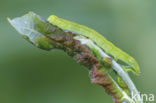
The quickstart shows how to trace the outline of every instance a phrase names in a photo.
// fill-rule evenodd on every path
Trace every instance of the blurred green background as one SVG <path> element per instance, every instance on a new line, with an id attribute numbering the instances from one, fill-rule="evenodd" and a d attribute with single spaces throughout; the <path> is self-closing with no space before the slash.
<path id="1" fill-rule="evenodd" d="M 132 74 L 131 76 L 140 92 L 150 94 L 156 94 L 156 62 L 155 64 L 156 52 L 156 0 L 88 0 L 0 0 L 0 103 L 112 103 L 112 98 L 105 93 L 102 87 L 90 83 L 90 79 L 87 70 L 83 67 L 75 63 L 72 58 L 68 57 L 64 52 L 56 50 L 52 52 L 43 51 L 33 46 L 22 38 L 11 26 L 7 21 L 5 17 L 9 17 L 13 18 L 25 14 L 29 11 L 33 11 L 38 14 L 46 18 L 50 15 L 53 14 L 68 20 L 74 21 L 81 24 L 86 25 L 96 30 L 105 36 L 109 40 L 115 44 L 120 48 L 136 58 L 140 66 L 142 72 L 140 77 L 134 77 Z"/>

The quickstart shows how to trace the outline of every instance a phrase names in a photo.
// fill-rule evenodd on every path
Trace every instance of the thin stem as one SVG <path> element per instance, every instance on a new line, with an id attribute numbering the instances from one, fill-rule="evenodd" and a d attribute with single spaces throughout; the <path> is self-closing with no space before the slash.
<path id="1" fill-rule="evenodd" d="M 120 75 L 123 80 L 127 85 L 131 92 L 131 95 L 133 92 L 133 95 L 137 95 L 135 97 L 137 98 L 134 98 L 136 102 L 138 99 L 140 103 L 144 103 L 143 102 L 141 98 L 139 93 L 134 84 L 128 75 L 121 67 L 114 59 L 112 62 L 112 68 Z"/>

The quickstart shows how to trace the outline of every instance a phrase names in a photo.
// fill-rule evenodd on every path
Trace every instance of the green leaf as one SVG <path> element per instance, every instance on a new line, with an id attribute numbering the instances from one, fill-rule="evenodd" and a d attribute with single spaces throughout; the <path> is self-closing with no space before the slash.
<path id="1" fill-rule="evenodd" d="M 21 17 L 20 17 L 13 19 L 12 20 L 8 18 L 8 20 L 15 29 L 21 34 L 23 38 L 27 40 L 38 47 L 44 49 L 49 50 L 53 48 L 52 43 L 51 45 L 50 40 L 46 39 L 46 38 L 42 32 L 41 33 L 36 25 L 36 22 L 46 22 L 45 23 L 47 22 L 39 17 L 39 16 L 32 12 L 29 12 L 29 13 Z M 37 21 L 36 20 L 37 18 Z"/>
<path id="2" fill-rule="evenodd" d="M 28 37 L 31 42 L 33 42 L 37 39 L 36 38 L 43 36 L 43 35 L 36 30 L 35 22 L 34 19 L 37 15 L 32 12 L 29 12 L 29 13 L 21 17 L 16 18 L 11 20 L 12 19 L 8 19 L 9 21 L 16 30 L 25 37 Z"/>

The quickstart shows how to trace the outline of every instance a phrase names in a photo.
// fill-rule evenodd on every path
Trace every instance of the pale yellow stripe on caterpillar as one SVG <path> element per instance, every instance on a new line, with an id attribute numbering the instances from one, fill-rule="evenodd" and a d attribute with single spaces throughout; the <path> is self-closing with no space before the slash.
<path id="1" fill-rule="evenodd" d="M 89 28 L 86 26 L 82 25 L 69 21 L 68 21 L 64 19 L 56 17 L 58 16 L 52 15 L 48 18 L 48 21 L 52 24 L 57 26 L 65 31 L 69 31 L 78 34 L 76 35 L 81 35 L 87 37 L 92 40 L 95 44 L 104 50 L 108 55 L 113 56 L 113 57 L 116 61 L 120 60 L 125 63 L 129 65 L 130 66 L 132 71 L 136 74 L 139 74 L 140 72 L 140 70 L 138 64 L 135 59 L 117 47 L 113 44 L 100 34 L 94 30 Z"/>

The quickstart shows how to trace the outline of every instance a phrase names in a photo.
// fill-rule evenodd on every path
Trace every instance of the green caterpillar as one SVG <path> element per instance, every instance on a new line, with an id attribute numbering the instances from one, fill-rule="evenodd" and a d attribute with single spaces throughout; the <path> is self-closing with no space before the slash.
<path id="1" fill-rule="evenodd" d="M 126 64 L 128 64 L 128 67 L 129 65 L 131 69 L 130 70 L 134 73 L 138 75 L 140 72 L 140 70 L 138 64 L 135 59 L 117 47 L 105 38 L 100 34 L 94 30 L 82 25 L 74 23 L 75 22 L 68 21 L 61 18 L 56 17 L 58 16 L 52 15 L 48 18 L 48 21 L 52 24 L 57 26 L 65 31 L 69 31 L 77 34 L 78 35 L 82 35 L 90 39 L 98 46 L 104 50 L 107 54 L 111 56 L 117 61 L 119 61 L 119 60 Z"/>

